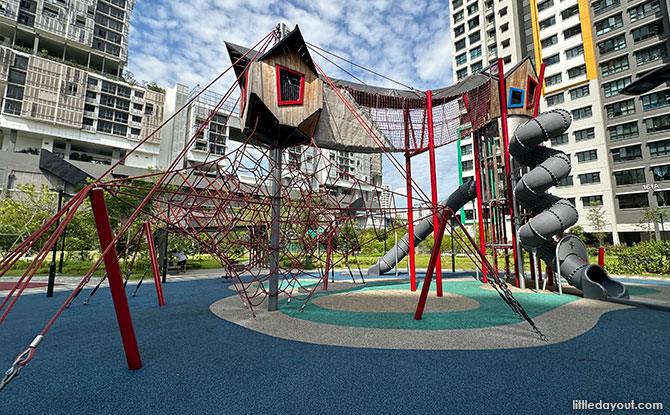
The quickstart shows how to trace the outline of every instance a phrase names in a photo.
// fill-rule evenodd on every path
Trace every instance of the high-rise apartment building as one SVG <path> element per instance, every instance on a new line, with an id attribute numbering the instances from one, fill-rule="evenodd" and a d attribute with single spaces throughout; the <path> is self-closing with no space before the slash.
<path id="1" fill-rule="evenodd" d="M 45 157 L 57 156 L 66 161 L 78 162 L 93 176 L 99 169 L 85 167 L 99 164 L 108 165 L 116 162 L 162 123 L 165 94 L 158 87 L 147 88 L 120 78 L 127 60 L 128 36 L 133 0 L 9 0 L 0 2 L 0 125 L 3 157 L 9 164 L 3 166 L 0 184 L 9 189 L 22 182 L 63 186 L 69 181 L 46 168 Z M 157 165 L 161 136 L 159 131 L 124 162 L 126 166 L 144 168 Z M 12 154 L 22 154 L 20 163 L 14 164 Z"/>
<path id="2" fill-rule="evenodd" d="M 548 144 L 570 154 L 573 172 L 550 191 L 574 202 L 580 214 L 579 224 L 588 232 L 595 232 L 586 216 L 591 205 L 601 206 L 612 242 L 633 242 L 645 237 L 640 225 L 643 207 L 669 206 L 670 195 L 670 142 L 663 133 L 670 129 L 670 119 L 667 115 L 670 95 L 666 84 L 641 97 L 620 95 L 619 91 L 646 72 L 668 61 L 668 3 L 660 0 L 633 2 L 622 0 L 562 0 L 482 1 L 452 2 L 453 49 L 455 59 L 453 66 L 454 79 L 459 80 L 481 69 L 469 51 L 478 47 L 477 24 L 465 25 L 463 30 L 459 29 L 460 17 L 483 6 L 488 50 L 487 63 L 492 64 L 501 56 L 507 69 L 528 54 L 539 67 L 542 62 L 546 64 L 543 109 L 564 108 L 572 113 L 573 123 L 568 131 Z M 459 141 L 459 164 L 461 180 L 474 176 L 474 162 L 471 138 Z M 466 206 L 461 213 L 463 221 L 474 219 L 473 206 Z"/>

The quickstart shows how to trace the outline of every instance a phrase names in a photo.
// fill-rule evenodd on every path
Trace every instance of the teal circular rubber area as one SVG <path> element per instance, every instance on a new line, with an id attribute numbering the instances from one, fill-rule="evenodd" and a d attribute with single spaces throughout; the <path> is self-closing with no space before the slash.
<path id="1" fill-rule="evenodd" d="M 444 292 L 467 297 L 478 302 L 480 307 L 469 310 L 442 312 L 432 312 L 427 307 L 421 321 L 414 320 L 414 313 L 398 312 L 365 312 L 334 310 L 322 307 L 311 301 L 306 305 L 304 311 L 299 311 L 303 303 L 298 301 L 280 301 L 279 311 L 291 317 L 317 323 L 340 326 L 387 329 L 434 330 L 470 329 L 499 326 L 520 322 L 520 318 L 505 302 L 496 291 L 482 288 L 482 283 L 475 281 L 446 281 L 443 285 Z M 554 293 L 514 292 L 514 296 L 524 308 L 530 317 L 534 318 L 546 312 L 579 299 L 580 298 L 572 295 L 558 295 Z M 337 291 L 325 291 L 319 290 L 314 294 L 313 298 L 361 290 L 378 290 L 382 296 L 384 290 L 410 289 L 409 282 L 380 281 Z M 430 295 L 435 295 L 434 283 Z"/>

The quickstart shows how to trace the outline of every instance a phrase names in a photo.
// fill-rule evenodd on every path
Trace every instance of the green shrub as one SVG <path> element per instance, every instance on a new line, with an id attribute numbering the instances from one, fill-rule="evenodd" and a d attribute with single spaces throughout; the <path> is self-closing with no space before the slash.
<path id="1" fill-rule="evenodd" d="M 615 273 L 650 274 L 670 274 L 670 245 L 664 242 L 656 241 L 647 241 L 638 243 L 628 247 L 618 254 L 617 263 L 610 271 Z"/>

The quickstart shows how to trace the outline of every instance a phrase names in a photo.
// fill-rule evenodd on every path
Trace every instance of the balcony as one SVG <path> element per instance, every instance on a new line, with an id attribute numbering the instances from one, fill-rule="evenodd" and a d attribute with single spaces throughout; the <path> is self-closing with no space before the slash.
<path id="1" fill-rule="evenodd" d="M 97 98 L 87 97 L 86 96 L 85 101 L 86 103 L 93 104 L 97 104 L 98 102 Z"/>
<path id="2" fill-rule="evenodd" d="M 93 125 L 82 125 L 82 129 L 84 130 L 91 131 L 95 131 L 95 126 Z"/>
<path id="3" fill-rule="evenodd" d="M 130 106 L 129 110 L 130 114 L 137 115 L 143 115 L 143 110 L 141 109 L 135 109 L 134 106 Z"/>
<path id="4" fill-rule="evenodd" d="M 92 111 L 88 111 L 84 110 L 83 113 L 85 117 L 94 118 L 96 117 L 96 113 Z"/>
<path id="5" fill-rule="evenodd" d="M 128 125 L 131 127 L 137 128 L 141 128 L 141 122 L 136 122 L 131 119 L 131 120 L 128 121 Z"/>

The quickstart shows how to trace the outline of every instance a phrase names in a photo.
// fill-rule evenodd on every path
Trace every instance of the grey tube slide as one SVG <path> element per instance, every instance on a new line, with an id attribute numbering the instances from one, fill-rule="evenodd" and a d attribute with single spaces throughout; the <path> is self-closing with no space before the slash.
<path id="1" fill-rule="evenodd" d="M 570 158 L 563 152 L 539 145 L 545 141 L 560 136 L 571 125 L 571 116 L 566 110 L 555 110 L 541 114 L 518 127 L 510 140 L 509 152 L 519 164 L 528 166 L 531 170 L 521 177 L 514 190 L 515 197 L 521 205 L 535 215 L 518 230 L 519 239 L 526 250 L 536 250 L 537 254 L 549 265 L 556 269 L 556 243 L 552 238 L 577 223 L 578 217 L 577 209 L 567 200 L 545 192 L 570 174 L 571 168 Z M 569 283 L 582 291 L 584 297 L 605 300 L 609 298 L 628 298 L 628 292 L 624 285 L 614 280 L 599 266 L 586 264 L 575 256 L 568 256 L 560 265 L 561 274 Z"/>
<path id="2" fill-rule="evenodd" d="M 371 266 L 368 271 L 368 276 L 378 276 L 390 271 L 396 264 L 396 258 L 398 262 L 405 258 L 409 253 L 409 232 L 393 247 L 382 257 L 378 261 L 375 265 Z M 445 207 L 449 207 L 452 211 L 456 212 L 462 208 L 466 203 L 476 198 L 476 186 L 474 181 L 470 181 L 460 186 L 444 201 L 440 205 Z M 433 215 L 429 215 L 414 225 L 414 245 L 415 247 L 429 236 L 433 231 Z"/>

